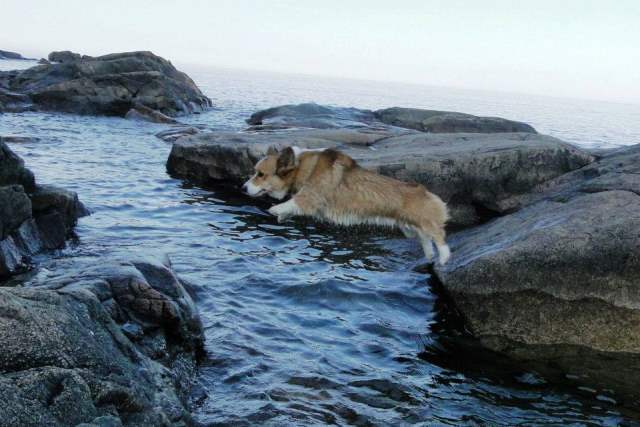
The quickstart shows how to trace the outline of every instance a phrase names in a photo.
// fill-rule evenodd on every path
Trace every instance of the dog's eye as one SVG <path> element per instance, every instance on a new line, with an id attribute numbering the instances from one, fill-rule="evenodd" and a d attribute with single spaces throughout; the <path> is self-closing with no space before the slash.
<path id="1" fill-rule="evenodd" d="M 262 177 L 264 176 L 263 172 L 260 171 L 256 173 L 257 177 Z"/>

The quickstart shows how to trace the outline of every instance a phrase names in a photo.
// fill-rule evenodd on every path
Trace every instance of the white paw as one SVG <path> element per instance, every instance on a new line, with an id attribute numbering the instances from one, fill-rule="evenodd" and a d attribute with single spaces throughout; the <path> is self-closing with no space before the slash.
<path id="1" fill-rule="evenodd" d="M 283 209 L 281 205 L 275 205 L 271 207 L 268 211 L 271 215 L 276 216 L 279 223 L 283 222 L 284 221 L 288 218 L 288 216 L 285 211 L 285 209 Z"/>
<path id="2" fill-rule="evenodd" d="M 445 244 L 446 245 L 440 246 L 438 247 L 439 259 L 439 263 L 440 265 L 444 265 L 449 259 L 451 254 L 450 251 L 449 246 Z"/>

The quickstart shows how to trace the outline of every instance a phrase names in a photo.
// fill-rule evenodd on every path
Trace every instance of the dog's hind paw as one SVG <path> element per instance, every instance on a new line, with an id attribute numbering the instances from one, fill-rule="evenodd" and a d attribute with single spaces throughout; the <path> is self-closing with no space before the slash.
<path id="1" fill-rule="evenodd" d="M 438 246 L 439 259 L 438 262 L 440 265 L 444 265 L 449 259 L 451 255 L 450 249 L 448 245 L 444 244 L 445 245 Z"/>

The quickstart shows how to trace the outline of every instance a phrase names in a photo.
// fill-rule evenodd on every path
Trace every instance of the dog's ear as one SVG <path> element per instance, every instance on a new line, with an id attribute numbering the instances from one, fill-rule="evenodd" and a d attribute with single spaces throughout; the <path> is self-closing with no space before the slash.
<path id="1" fill-rule="evenodd" d="M 269 147 L 266 154 L 269 155 L 274 155 L 278 154 L 278 151 L 276 147 L 274 146 L 269 146 Z"/>
<path id="2" fill-rule="evenodd" d="M 295 168 L 295 155 L 294 150 L 290 147 L 286 147 L 280 154 L 277 161 L 276 174 L 280 176 L 285 176 Z"/>

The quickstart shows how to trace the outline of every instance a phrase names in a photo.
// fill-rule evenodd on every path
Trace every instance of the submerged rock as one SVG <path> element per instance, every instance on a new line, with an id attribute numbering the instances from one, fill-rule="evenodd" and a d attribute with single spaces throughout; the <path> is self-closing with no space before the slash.
<path id="1" fill-rule="evenodd" d="M 452 218 L 449 224 L 455 227 L 469 226 L 514 209 L 513 198 L 529 192 L 542 183 L 590 163 L 594 158 L 588 153 L 554 138 L 534 133 L 467 133 L 433 134 L 388 125 L 377 121 L 372 113 L 365 110 L 325 107 L 312 104 L 302 104 L 298 106 L 282 106 L 256 113 L 247 121 L 254 125 L 245 132 L 204 132 L 178 139 L 174 145 L 167 163 L 169 172 L 179 177 L 191 179 L 204 185 L 222 181 L 240 183 L 253 173 L 253 165 L 266 154 L 269 147 L 281 147 L 292 145 L 308 148 L 338 148 L 356 159 L 362 166 L 401 180 L 421 183 L 449 203 Z M 271 126 L 267 131 L 263 126 Z"/>
<path id="2" fill-rule="evenodd" d="M 89 213 L 78 199 L 76 193 L 48 185 L 36 185 L 34 176 L 24 165 L 22 159 L 12 152 L 0 136 L 0 280 L 7 277 L 26 270 L 29 266 L 31 256 L 44 249 L 55 249 L 63 247 L 78 218 Z"/>
<path id="3" fill-rule="evenodd" d="M 92 425 L 191 425 L 191 418 L 184 402 L 194 377 L 198 355 L 202 351 L 203 335 L 201 323 L 191 298 L 168 264 L 146 260 L 117 260 L 97 263 L 98 267 L 80 267 L 74 272 L 61 277 L 37 277 L 25 288 L 0 288 L 0 345 L 4 349 L 0 355 L 0 425 L 44 425 L 58 426 L 85 423 Z M 131 340 L 122 328 L 137 330 L 137 339 Z"/>
<path id="4" fill-rule="evenodd" d="M 449 239 L 453 255 L 449 263 L 436 269 L 437 275 L 465 318 L 470 329 L 487 347 L 523 359 L 550 359 L 571 371 L 577 366 L 591 363 L 589 369 L 596 379 L 606 378 L 622 384 L 640 400 L 640 394 L 629 383 L 638 384 L 640 363 L 640 145 L 609 154 L 588 166 L 546 182 L 530 194 L 519 196 L 513 206 L 519 211 L 478 227 L 455 234 Z M 601 365 L 589 362 L 586 353 L 597 354 Z M 614 360 L 627 368 L 613 373 Z"/>
<path id="5" fill-rule="evenodd" d="M 10 144 L 19 144 L 34 143 L 40 141 L 40 139 L 36 137 L 10 135 L 12 136 L 2 136 L 0 137 L 0 141 Z"/>
<path id="6" fill-rule="evenodd" d="M 193 135 L 198 133 L 201 131 L 197 127 L 186 125 L 178 125 L 157 133 L 155 136 L 160 139 L 166 142 L 174 142 L 180 138 L 186 136 Z"/>
<path id="7" fill-rule="evenodd" d="M 178 124 L 178 121 L 168 116 L 150 108 L 140 105 L 134 107 L 127 112 L 125 116 L 126 119 L 133 120 L 144 121 L 156 123 L 161 123 Z"/>
<path id="8" fill-rule="evenodd" d="M 119 53 L 95 57 L 82 56 L 71 52 L 53 52 L 48 59 L 57 63 L 40 65 L 24 70 L 0 72 L 0 88 L 7 92 L 3 96 L 0 92 L 0 101 L 4 106 L 3 97 L 8 97 L 7 93 L 25 95 L 36 109 L 68 112 L 82 114 L 113 115 L 123 117 L 133 108 L 147 108 L 171 116 L 201 111 L 211 106 L 211 101 L 203 94 L 186 74 L 179 71 L 168 61 L 150 52 L 135 52 Z M 14 109 L 18 109 L 20 104 L 14 103 Z M 28 103 L 23 102 L 26 109 Z"/>

